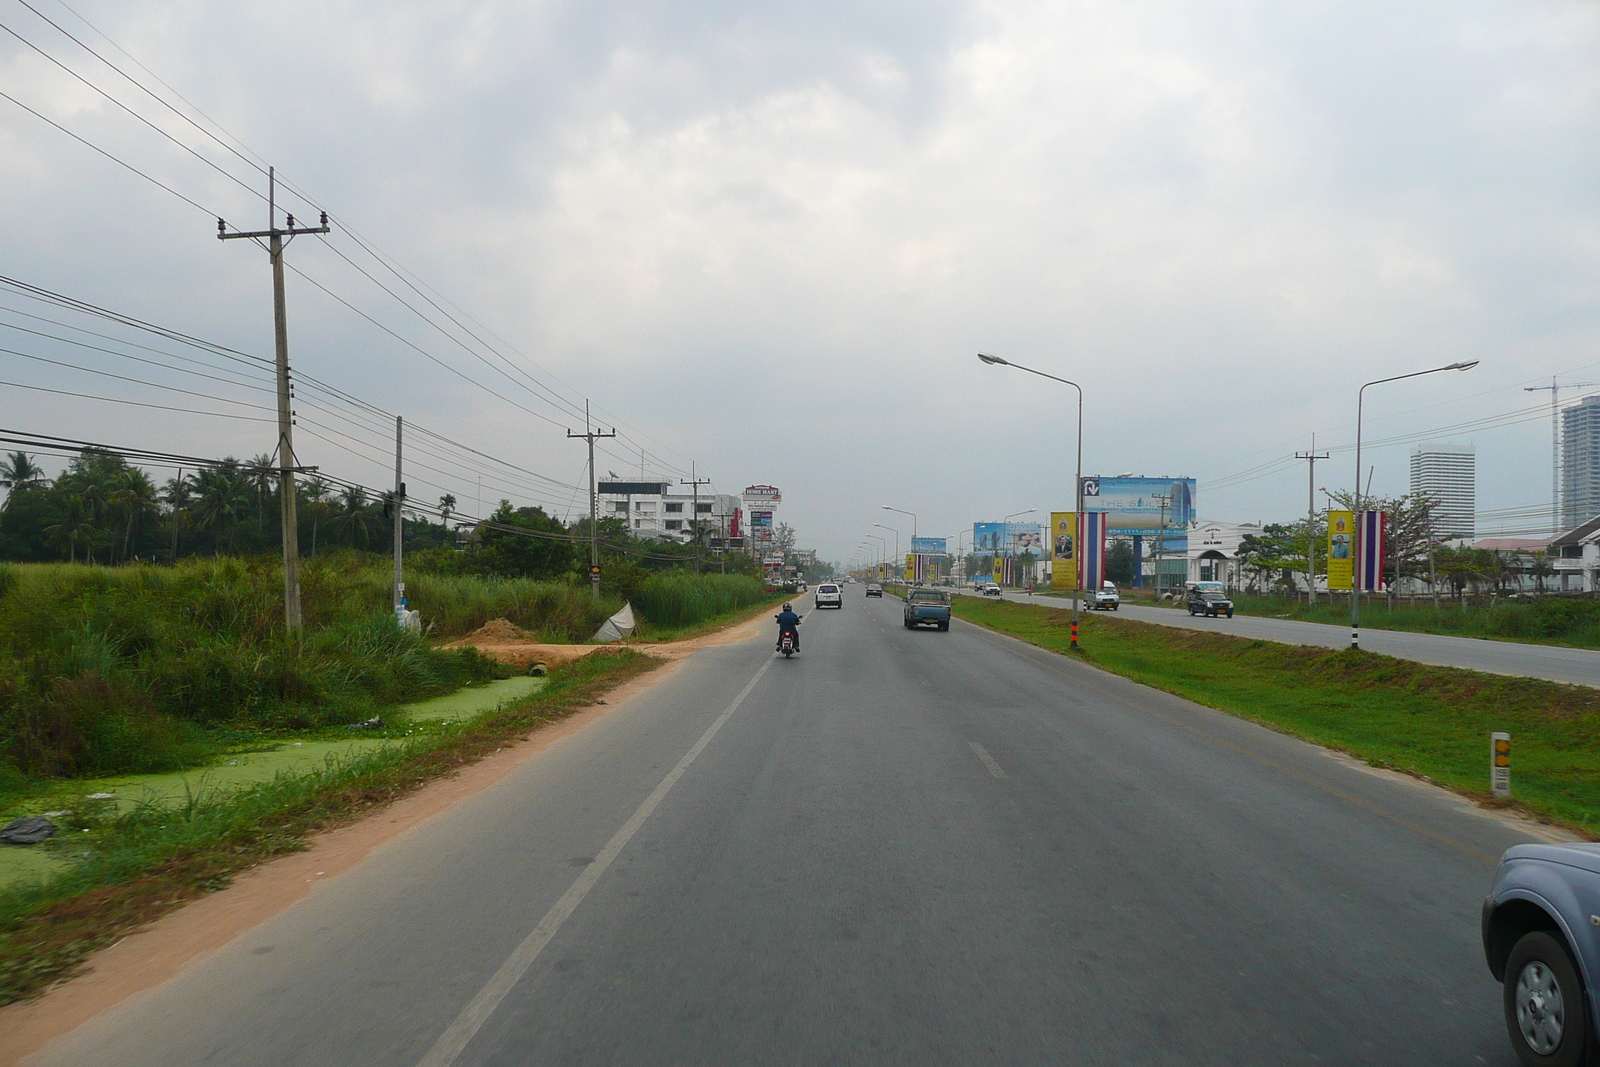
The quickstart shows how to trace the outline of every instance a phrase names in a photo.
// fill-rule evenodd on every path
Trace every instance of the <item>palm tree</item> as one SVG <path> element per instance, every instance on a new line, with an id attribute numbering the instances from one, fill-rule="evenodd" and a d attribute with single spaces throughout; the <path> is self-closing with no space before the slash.
<path id="1" fill-rule="evenodd" d="M 331 493 L 331 483 L 319 474 L 315 474 L 303 482 L 299 483 L 299 491 L 307 504 L 306 510 L 311 514 L 313 523 L 313 534 L 310 555 L 315 558 L 320 524 L 327 510 L 326 503 Z"/>
<path id="2" fill-rule="evenodd" d="M 334 518 L 333 525 L 343 532 L 359 534 L 363 547 L 369 533 L 366 490 L 358 486 L 351 486 L 344 491 L 340 498 L 341 512 Z"/>
<path id="3" fill-rule="evenodd" d="M 190 507 L 194 499 L 192 482 L 184 476 L 180 468 L 177 476 L 166 483 L 162 492 L 162 502 L 169 508 L 169 516 L 172 526 L 172 560 L 177 561 L 179 548 L 179 537 L 181 528 L 188 525 Z"/>
<path id="4" fill-rule="evenodd" d="M 86 514 L 86 505 L 83 496 L 76 493 L 69 492 L 64 495 L 64 502 L 67 506 L 67 516 L 63 522 L 46 527 L 44 532 L 59 541 L 64 540 L 69 548 L 69 562 L 76 563 L 75 545 L 81 540 L 88 541 L 96 532 L 89 515 Z"/>
<path id="5" fill-rule="evenodd" d="M 32 457 L 21 451 L 8 454 L 0 463 L 0 486 L 8 491 L 5 507 L 9 505 L 16 492 L 38 485 L 45 479 L 44 471 L 34 463 Z"/>
<path id="6" fill-rule="evenodd" d="M 107 496 L 108 503 L 123 509 L 127 517 L 123 546 L 123 559 L 128 559 L 139 519 L 142 515 L 156 513 L 159 509 L 155 485 L 144 471 L 130 466 L 113 478 L 111 489 Z"/>
<path id="7" fill-rule="evenodd" d="M 250 460 L 246 466 L 246 478 L 255 491 L 257 498 L 257 515 L 258 525 L 264 521 L 265 501 L 270 494 L 275 480 L 278 476 L 278 471 L 271 456 L 264 454 L 259 454 Z"/>
<path id="8" fill-rule="evenodd" d="M 217 539 L 217 549 L 219 553 L 224 533 L 232 534 L 238 518 L 248 502 L 248 489 L 234 472 L 225 468 L 200 472 L 196 477 L 196 488 L 199 498 L 195 513 L 196 526 L 213 530 Z M 230 549 L 234 539 L 229 536 Z"/>
<path id="9" fill-rule="evenodd" d="M 439 500 L 439 511 L 443 522 L 448 523 L 450 515 L 455 509 L 457 502 L 456 498 L 452 494 L 446 493 Z"/>

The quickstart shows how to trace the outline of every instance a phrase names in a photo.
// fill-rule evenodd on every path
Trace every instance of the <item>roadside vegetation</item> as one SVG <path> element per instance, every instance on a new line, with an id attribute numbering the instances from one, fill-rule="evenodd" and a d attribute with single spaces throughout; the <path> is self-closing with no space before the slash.
<path id="1" fill-rule="evenodd" d="M 660 662 L 625 648 L 595 653 L 552 671 L 543 689 L 495 712 L 464 720 L 394 724 L 389 735 L 394 743 L 342 760 L 331 760 L 313 774 L 284 775 L 243 792 L 193 795 L 177 806 L 145 805 L 120 814 L 112 805 L 81 801 L 63 820 L 71 831 L 41 846 L 71 853 L 74 863 L 46 880 L 0 888 L 0 1004 L 19 999 L 70 973 L 94 950 L 197 896 L 225 886 L 241 870 L 304 847 L 310 834 L 351 820 L 525 736 L 532 728 L 570 713 L 618 685 L 652 669 Z"/>
<path id="2" fill-rule="evenodd" d="M 1288 645 L 1094 615 L 1080 620 L 1080 656 L 1089 663 L 1133 680 L 1353 755 L 1371 764 L 1424 777 L 1478 801 L 1493 804 L 1488 787 L 1488 736 L 1493 731 L 1509 731 L 1513 739 L 1513 805 L 1593 838 L 1600 837 L 1600 689 L 1425 665 L 1369 653 Z M 956 616 L 1057 652 L 1069 650 L 1070 609 L 958 597 Z"/>

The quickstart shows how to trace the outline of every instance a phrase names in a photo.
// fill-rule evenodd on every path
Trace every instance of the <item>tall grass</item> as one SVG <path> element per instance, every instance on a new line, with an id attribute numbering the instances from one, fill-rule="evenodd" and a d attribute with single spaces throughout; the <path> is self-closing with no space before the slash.
<path id="1" fill-rule="evenodd" d="M 1392 609 L 1382 596 L 1363 601 L 1361 612 L 1363 625 L 1374 628 L 1536 642 L 1586 648 L 1600 648 L 1600 600 L 1569 596 L 1501 598 L 1476 598 L 1463 602 L 1444 599 L 1436 610 L 1429 599 L 1414 602 L 1398 601 Z M 1349 600 L 1342 598 L 1331 603 L 1323 596 L 1313 610 L 1300 600 L 1243 594 L 1234 598 L 1240 613 L 1282 617 L 1336 624 L 1349 621 Z"/>
<path id="2" fill-rule="evenodd" d="M 720 615 L 770 599 L 762 583 L 754 578 L 738 575 L 698 575 L 685 572 L 655 573 L 638 589 L 633 600 L 634 606 L 648 623 L 665 628 L 689 626 L 701 623 Z"/>

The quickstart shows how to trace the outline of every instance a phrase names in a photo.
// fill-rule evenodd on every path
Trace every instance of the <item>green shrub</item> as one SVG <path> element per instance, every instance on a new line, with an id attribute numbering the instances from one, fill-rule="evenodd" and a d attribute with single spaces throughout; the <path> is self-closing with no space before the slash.
<path id="1" fill-rule="evenodd" d="M 694 625 L 734 610 L 760 602 L 767 597 L 763 584 L 754 578 L 740 575 L 699 575 L 683 572 L 655 573 L 639 587 L 633 598 L 634 606 L 646 622 L 665 627 Z"/>

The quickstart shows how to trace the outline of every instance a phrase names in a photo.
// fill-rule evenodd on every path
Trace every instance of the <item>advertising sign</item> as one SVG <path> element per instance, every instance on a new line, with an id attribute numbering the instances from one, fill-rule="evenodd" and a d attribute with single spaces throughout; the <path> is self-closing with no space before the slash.
<path id="1" fill-rule="evenodd" d="M 1010 556 L 1030 552 L 1041 559 L 1045 554 L 1044 533 L 1039 523 L 974 523 L 974 554 Z"/>
<path id="2" fill-rule="evenodd" d="M 1182 532 L 1194 521 L 1197 484 L 1194 478 L 1095 477 L 1085 476 L 1083 480 L 1083 507 L 1085 511 L 1106 513 L 1106 533 L 1112 536 L 1130 536 L 1167 528 Z"/>
<path id="3" fill-rule="evenodd" d="M 1079 588 L 1078 548 L 1078 516 L 1071 512 L 1052 512 L 1050 518 L 1051 534 L 1050 557 L 1052 562 L 1051 577 L 1052 588 L 1058 590 L 1075 590 Z"/>
<path id="4" fill-rule="evenodd" d="M 1346 510 L 1330 510 L 1328 514 L 1327 574 L 1329 590 L 1350 590 L 1353 585 L 1353 560 L 1355 525 L 1353 512 Z"/>
<path id="5" fill-rule="evenodd" d="M 751 510 L 749 517 L 749 524 L 751 528 L 770 527 L 773 525 L 772 519 L 774 513 L 770 510 Z"/>
<path id="6" fill-rule="evenodd" d="M 947 553 L 946 547 L 947 539 L 943 537 L 913 537 L 911 541 L 912 553 L 931 555 L 942 555 Z"/>
<path id="7" fill-rule="evenodd" d="M 748 499 L 759 499 L 764 503 L 775 505 L 781 503 L 781 494 L 779 488 L 769 485 L 753 485 L 745 488 L 742 495 Z"/>
<path id="8" fill-rule="evenodd" d="M 742 536 L 741 525 L 743 514 L 743 509 L 735 507 L 730 518 L 729 536 L 737 538 Z"/>

